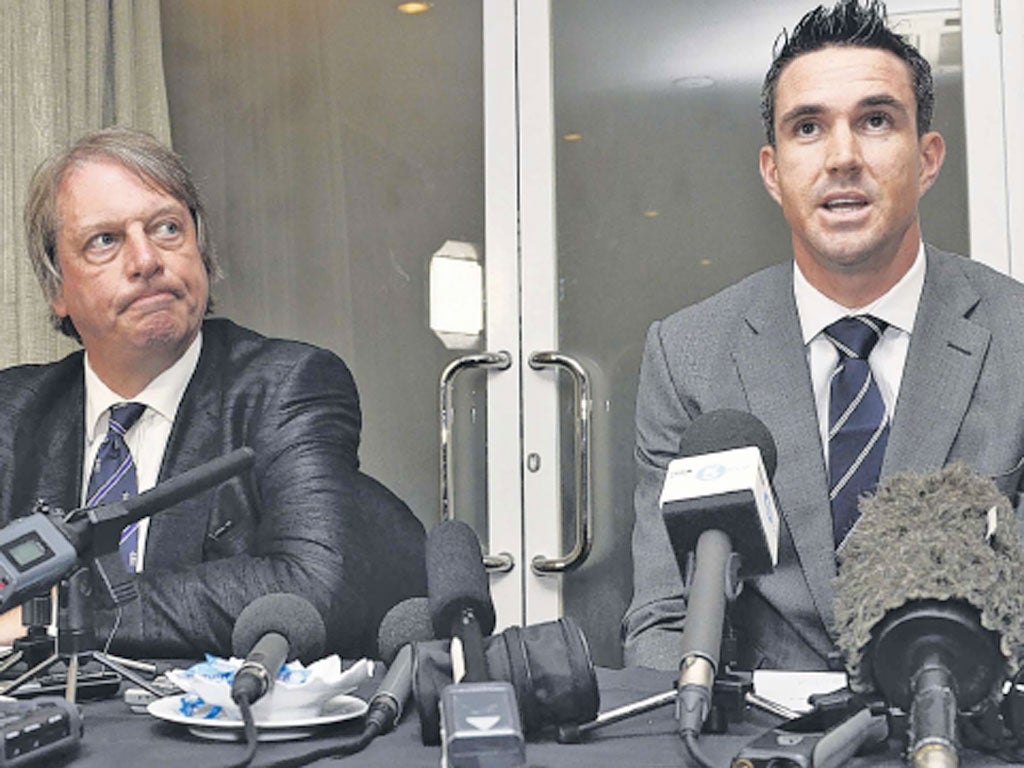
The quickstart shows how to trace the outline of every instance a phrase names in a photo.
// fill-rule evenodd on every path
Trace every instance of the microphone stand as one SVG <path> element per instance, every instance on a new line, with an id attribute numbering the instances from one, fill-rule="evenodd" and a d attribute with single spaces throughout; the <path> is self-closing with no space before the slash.
<path id="1" fill-rule="evenodd" d="M 28 667 L 33 667 L 51 655 L 54 649 L 54 639 L 48 634 L 48 627 L 51 622 L 52 602 L 49 595 L 28 599 L 22 606 L 22 624 L 26 629 L 26 634 L 14 640 L 11 649 L 0 662 L 0 677 L 23 659 Z"/>
<path id="2" fill-rule="evenodd" d="M 86 596 L 92 592 L 92 578 L 88 567 L 81 565 L 61 580 L 58 587 L 57 635 L 55 644 L 51 645 L 53 652 L 26 672 L 0 688 L 0 695 L 8 695 L 28 682 L 45 674 L 57 663 L 64 662 L 66 666 L 65 699 L 70 702 L 76 702 L 81 662 L 92 660 L 158 697 L 164 694 L 123 662 L 128 661 L 113 658 L 97 648 L 94 631 L 88 619 L 89 613 Z M 46 604 L 50 603 L 49 598 L 41 598 Z M 33 652 L 38 653 L 38 643 Z M 42 603 L 36 605 L 37 611 Z"/>

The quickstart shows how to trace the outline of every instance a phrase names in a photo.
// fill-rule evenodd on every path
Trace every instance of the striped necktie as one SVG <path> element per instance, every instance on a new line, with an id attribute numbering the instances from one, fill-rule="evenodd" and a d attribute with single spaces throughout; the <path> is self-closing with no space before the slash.
<path id="1" fill-rule="evenodd" d="M 885 405 L 868 363 L 868 356 L 888 325 L 869 315 L 842 318 L 825 329 L 825 335 L 835 346 L 839 354 L 839 360 L 830 382 L 829 430 L 828 437 L 830 492 L 835 546 L 839 548 L 858 518 L 858 497 L 873 490 L 879 478 L 889 430 L 888 418 Z"/>
<path id="2" fill-rule="evenodd" d="M 130 402 L 111 406 L 108 431 L 98 451 L 88 485 L 86 506 L 95 506 L 106 501 L 114 502 L 138 493 L 135 464 L 123 437 L 145 411 L 146 405 Z M 119 547 L 122 557 L 129 572 L 135 572 L 138 556 L 138 523 L 131 523 L 121 532 Z"/>

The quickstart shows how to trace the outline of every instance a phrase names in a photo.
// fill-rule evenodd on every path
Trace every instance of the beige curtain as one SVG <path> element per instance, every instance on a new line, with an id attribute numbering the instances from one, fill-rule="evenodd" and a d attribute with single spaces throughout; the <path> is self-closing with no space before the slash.
<path id="1" fill-rule="evenodd" d="M 170 136 L 161 47 L 159 0 L 0 0 L 0 368 L 23 362 L 40 362 L 56 359 L 76 347 L 74 343 L 51 329 L 46 306 L 25 251 L 22 212 L 26 189 L 33 170 L 46 155 L 88 130 L 115 124 L 136 126 L 168 142 Z"/>

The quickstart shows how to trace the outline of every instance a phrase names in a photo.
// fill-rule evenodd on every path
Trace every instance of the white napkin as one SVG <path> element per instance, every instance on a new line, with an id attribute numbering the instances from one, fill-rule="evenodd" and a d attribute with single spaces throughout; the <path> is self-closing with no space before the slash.
<path id="1" fill-rule="evenodd" d="M 343 672 L 340 657 L 332 654 L 305 667 L 300 662 L 295 661 L 283 666 L 271 690 L 252 706 L 254 720 L 265 722 L 300 720 L 320 716 L 325 702 L 339 694 L 351 692 L 373 675 L 373 661 L 363 658 Z M 170 670 L 166 676 L 186 693 L 181 698 L 180 710 L 185 716 L 199 718 L 214 718 L 221 715 L 238 720 L 241 715 L 230 694 L 235 673 L 243 663 L 243 659 L 208 656 L 206 660 L 183 670 Z"/>

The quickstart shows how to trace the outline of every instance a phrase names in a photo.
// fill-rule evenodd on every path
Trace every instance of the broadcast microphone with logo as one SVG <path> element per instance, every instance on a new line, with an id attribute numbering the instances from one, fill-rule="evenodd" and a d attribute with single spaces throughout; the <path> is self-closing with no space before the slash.
<path id="1" fill-rule="evenodd" d="M 879 691 L 890 705 L 909 713 L 907 760 L 916 768 L 954 768 L 959 764 L 957 720 L 1001 699 L 1004 685 L 1024 666 L 1024 617 L 1021 613 L 1021 586 L 1024 582 L 1024 557 L 1014 509 L 992 481 L 957 464 L 929 474 L 902 473 L 882 480 L 875 495 L 860 502 L 861 515 L 840 552 L 839 574 L 834 584 L 836 628 L 854 691 Z"/>
<path id="2" fill-rule="evenodd" d="M 663 519 L 687 590 L 687 613 L 682 639 L 682 655 L 677 704 L 679 732 L 692 748 L 710 709 L 713 684 L 718 668 L 726 603 L 738 595 L 742 579 L 772 571 L 777 561 L 779 520 L 769 479 L 774 473 L 777 455 L 774 440 L 764 424 L 752 414 L 734 410 L 718 410 L 698 416 L 683 434 L 680 457 L 669 464 L 660 500 Z"/>
<path id="3" fill-rule="evenodd" d="M 307 663 L 323 656 L 326 637 L 326 629 L 322 618 L 316 608 L 307 600 L 295 594 L 271 593 L 258 598 L 243 609 L 236 621 L 232 635 L 233 652 L 237 656 L 245 656 L 245 661 L 236 673 L 231 690 L 232 699 L 237 702 L 243 695 L 251 705 L 271 690 L 282 666 L 290 660 L 299 659 Z"/>

